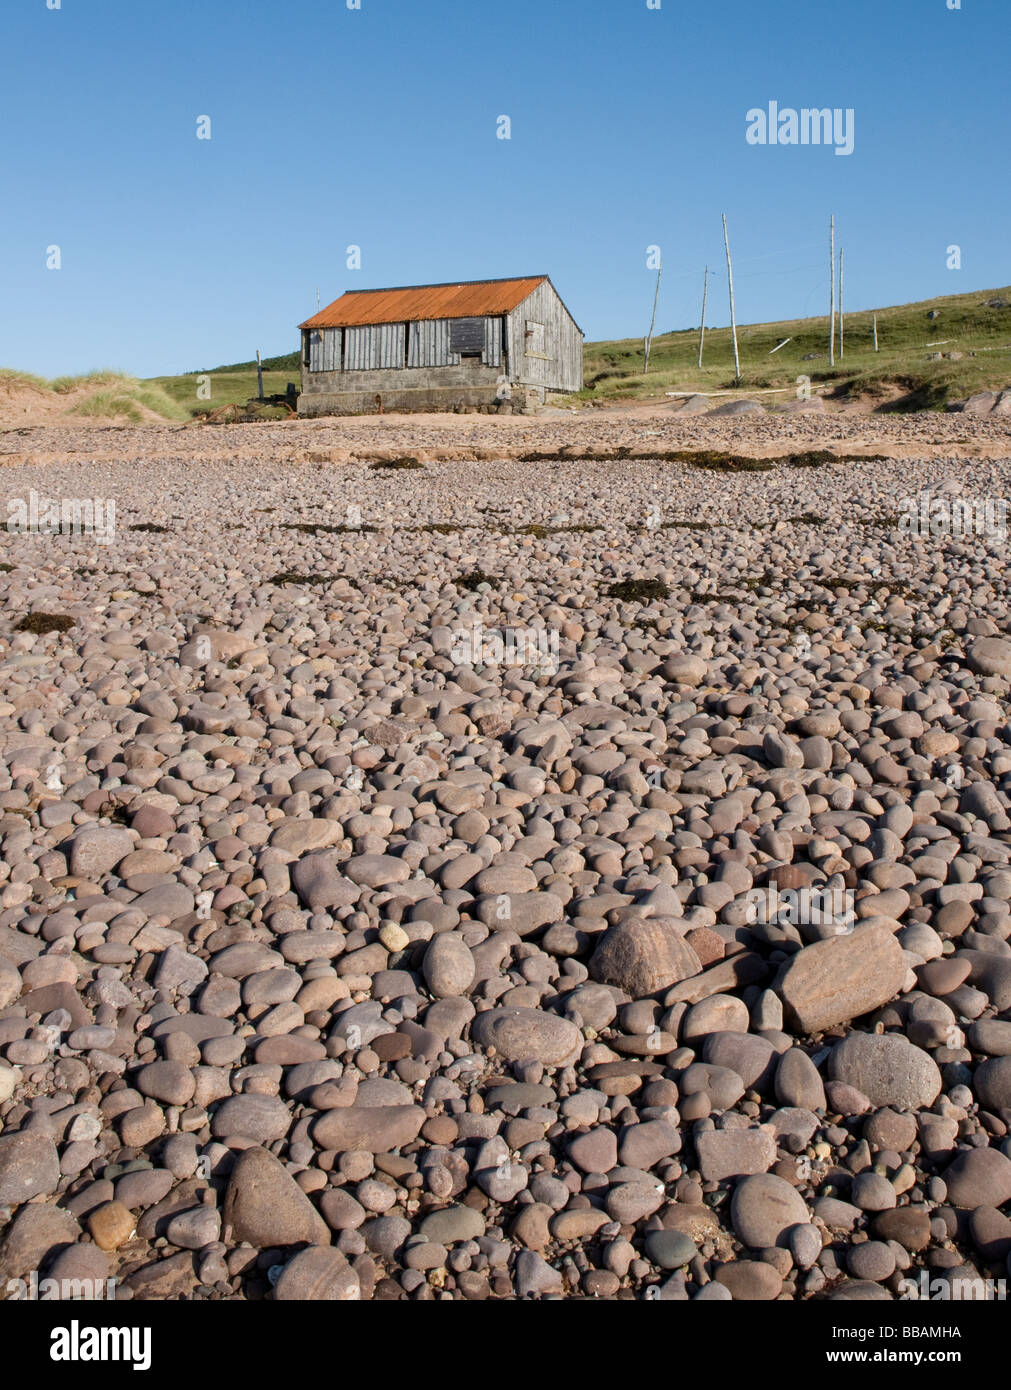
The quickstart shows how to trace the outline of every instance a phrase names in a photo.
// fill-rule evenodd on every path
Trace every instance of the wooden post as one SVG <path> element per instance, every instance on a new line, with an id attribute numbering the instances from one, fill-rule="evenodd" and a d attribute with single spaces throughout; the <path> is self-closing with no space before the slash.
<path id="1" fill-rule="evenodd" d="M 728 281 L 735 368 L 735 379 L 738 383 L 741 377 L 736 327 L 734 294 L 731 256 L 728 237 L 726 216 L 723 214 L 723 224 L 728 271 Z"/>
<path id="2" fill-rule="evenodd" d="M 832 215 L 830 225 L 830 349 L 829 356 L 830 366 L 834 366 L 835 358 L 835 240 L 834 215 Z"/>
<path id="3" fill-rule="evenodd" d="M 877 319 L 876 314 L 874 314 L 873 319 L 874 352 L 878 352 L 879 348 L 878 342 Z"/>
<path id="4" fill-rule="evenodd" d="M 844 248 L 840 248 L 839 259 L 839 330 L 840 360 L 844 359 Z"/>
<path id="5" fill-rule="evenodd" d="M 257 367 L 258 389 L 258 400 L 262 402 L 264 398 L 263 391 L 262 364 L 260 349 L 256 351 Z"/>
<path id="6" fill-rule="evenodd" d="M 708 266 L 705 266 L 704 289 L 702 305 L 698 359 L 698 368 L 702 369 L 704 334 L 708 284 Z"/>
<path id="7" fill-rule="evenodd" d="M 648 364 L 651 348 L 656 316 L 659 291 L 662 272 L 662 263 L 658 268 L 658 272 L 653 305 L 651 322 L 649 332 L 645 340 L 644 357 L 644 374 L 648 373 Z"/>

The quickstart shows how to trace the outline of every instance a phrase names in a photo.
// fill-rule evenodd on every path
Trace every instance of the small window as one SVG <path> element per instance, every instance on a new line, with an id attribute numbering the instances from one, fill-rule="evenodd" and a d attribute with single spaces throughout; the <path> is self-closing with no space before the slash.
<path id="1" fill-rule="evenodd" d="M 450 351 L 465 356 L 481 356 L 484 350 L 484 318 L 473 317 L 452 320 L 450 327 Z"/>

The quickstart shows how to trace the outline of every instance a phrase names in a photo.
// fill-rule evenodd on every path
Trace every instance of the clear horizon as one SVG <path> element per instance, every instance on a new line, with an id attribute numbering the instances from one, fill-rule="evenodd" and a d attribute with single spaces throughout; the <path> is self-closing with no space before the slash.
<path id="1" fill-rule="evenodd" d="M 656 276 L 646 248 L 660 246 L 664 265 L 656 333 L 698 324 L 704 265 L 710 264 L 709 324 L 729 322 L 721 214 L 728 216 L 739 324 L 828 315 L 828 215 L 845 252 L 848 312 L 1008 285 L 1007 238 L 1011 196 L 1002 176 L 1007 86 L 979 55 L 1001 53 L 1011 35 L 1011 7 L 1001 0 L 898 0 L 887 8 L 861 0 L 815 12 L 799 0 L 780 0 L 759 16 L 742 0 L 691 13 L 669 0 L 551 0 L 514 0 L 508 11 L 463 0 L 310 0 L 291 8 L 250 0 L 240 14 L 187 1 L 143 11 L 120 0 L 103 0 L 97 15 L 73 0 L 34 1 L 7 17 L 3 109 L 9 213 L 0 226 L 0 364 L 52 377 L 112 366 L 146 378 L 295 351 L 299 321 L 347 290 L 547 273 L 590 340 L 643 336 L 648 328 Z M 801 142 L 817 128 L 807 111 L 835 112 L 822 143 Z M 360 247 L 361 269 L 347 268 L 348 246 Z M 210 117 L 210 139 L 197 139 L 199 117 Z M 948 269 L 949 247 L 960 247 L 961 269 Z"/>

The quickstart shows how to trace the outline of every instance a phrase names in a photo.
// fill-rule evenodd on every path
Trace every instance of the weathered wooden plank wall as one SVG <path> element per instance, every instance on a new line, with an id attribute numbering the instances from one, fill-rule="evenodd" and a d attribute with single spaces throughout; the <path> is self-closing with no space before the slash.
<path id="1" fill-rule="evenodd" d="M 432 320 L 431 321 L 411 322 L 409 326 L 408 367 L 436 367 L 460 364 L 460 355 L 449 351 L 450 330 L 450 320 Z"/>
<path id="2" fill-rule="evenodd" d="M 405 363 L 405 338 L 406 324 L 386 324 L 345 329 L 344 371 L 369 370 L 403 367 Z"/>
<path id="3" fill-rule="evenodd" d="M 583 383 L 582 336 L 559 297 L 548 282 L 544 282 L 509 316 L 508 335 L 510 378 L 519 384 L 540 385 L 551 389 L 572 391 L 580 389 Z M 534 331 L 528 337 L 527 328 L 530 324 L 542 326 L 542 332 Z"/>
<path id="4" fill-rule="evenodd" d="M 503 320 L 499 317 L 486 317 L 484 328 L 484 348 L 482 356 L 482 363 L 486 366 L 499 368 L 502 364 Z"/>

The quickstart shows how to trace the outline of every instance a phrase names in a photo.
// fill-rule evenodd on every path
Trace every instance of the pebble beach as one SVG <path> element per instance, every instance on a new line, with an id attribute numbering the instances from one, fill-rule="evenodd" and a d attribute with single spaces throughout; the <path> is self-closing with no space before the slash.
<path id="1" fill-rule="evenodd" d="M 685 418 L 660 410 L 542 417 L 400 417 L 211 427 L 35 427 L 0 433 L 0 476 L 9 517 L 75 498 L 112 522 L 108 535 L 6 527 L 0 546 L 0 1298 L 25 1297 L 30 1278 L 95 1282 L 118 1300 L 902 1300 L 929 1283 L 1008 1278 L 1011 1183 L 1011 607 L 1000 501 L 1011 496 L 1011 417 L 804 414 Z"/>

